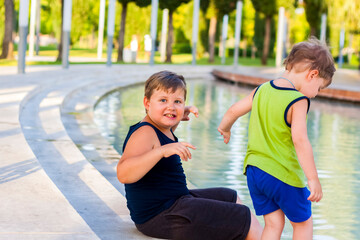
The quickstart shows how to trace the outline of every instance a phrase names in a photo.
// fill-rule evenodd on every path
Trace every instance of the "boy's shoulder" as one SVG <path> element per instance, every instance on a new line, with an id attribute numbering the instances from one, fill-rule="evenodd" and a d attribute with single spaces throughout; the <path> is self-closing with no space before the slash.
<path id="1" fill-rule="evenodd" d="M 142 124 L 138 123 L 130 127 L 128 135 L 125 140 L 123 148 L 123 152 L 125 150 L 125 146 L 128 145 L 133 145 L 137 147 L 145 147 L 149 145 L 154 145 L 158 140 L 157 135 L 155 131 L 152 126 L 146 124 Z"/>

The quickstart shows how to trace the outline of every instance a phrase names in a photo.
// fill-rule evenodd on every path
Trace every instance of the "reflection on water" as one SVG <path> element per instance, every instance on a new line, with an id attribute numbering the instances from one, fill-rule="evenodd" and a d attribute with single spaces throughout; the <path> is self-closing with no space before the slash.
<path id="1" fill-rule="evenodd" d="M 359 188 L 360 178 L 360 106 L 320 100 L 313 100 L 308 117 L 308 132 L 313 148 L 324 196 L 321 202 L 313 204 L 314 232 L 314 239 L 359 239 L 360 231 L 358 226 L 360 218 L 360 192 Z M 193 157 L 190 161 L 182 163 L 188 178 L 197 188 L 220 186 L 230 187 L 237 190 L 244 203 L 251 207 L 252 203 L 247 189 L 246 178 L 242 174 L 243 161 L 246 150 L 249 115 L 240 118 L 233 126 L 230 144 L 224 144 L 221 136 L 217 131 L 217 127 L 228 107 L 239 99 L 250 93 L 251 89 L 237 87 L 214 81 L 195 80 L 188 82 L 188 89 L 187 104 L 198 106 L 200 114 L 199 118 L 192 117 L 191 121 L 182 123 L 175 132 L 180 141 L 186 141 L 195 145 L 198 150 L 192 151 Z M 122 89 L 109 95 L 98 104 L 95 110 L 95 120 L 104 136 L 121 152 L 122 144 L 130 125 L 134 124 L 142 119 L 145 113 L 142 103 L 143 97 L 143 86 L 135 86 Z M 292 235 L 291 225 L 287 222 L 281 239 L 291 239 Z M 262 218 L 258 218 L 263 223 Z"/>

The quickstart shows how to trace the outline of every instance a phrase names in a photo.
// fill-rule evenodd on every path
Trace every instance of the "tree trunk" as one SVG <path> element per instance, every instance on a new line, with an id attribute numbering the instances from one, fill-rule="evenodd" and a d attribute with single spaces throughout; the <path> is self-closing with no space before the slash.
<path id="1" fill-rule="evenodd" d="M 118 40 L 118 53 L 117 62 L 123 62 L 123 55 L 124 43 L 125 31 L 125 27 L 127 11 L 127 3 L 122 3 L 122 8 L 121 19 L 120 30 Z"/>
<path id="2" fill-rule="evenodd" d="M 58 55 L 56 61 L 60 61 L 61 63 L 62 59 L 62 53 L 63 37 L 63 24 L 64 18 L 63 14 L 64 8 L 64 0 L 60 0 L 61 4 L 61 32 L 60 41 L 58 47 Z"/>
<path id="3" fill-rule="evenodd" d="M 13 29 L 13 24 L 14 8 L 14 4 L 13 0 L 5 0 L 5 32 L 3 40 L 2 51 L 2 55 L 1 53 L 0 59 L 13 59 L 13 43 L 12 39 Z"/>
<path id="4" fill-rule="evenodd" d="M 269 50 L 270 41 L 271 25 L 271 16 L 267 16 L 265 21 L 265 35 L 263 48 L 263 52 L 261 60 L 262 65 L 267 65 L 267 61 Z"/>
<path id="5" fill-rule="evenodd" d="M 212 63 L 214 62 L 215 48 L 215 39 L 216 31 L 217 19 L 214 15 L 214 17 L 211 17 L 210 21 L 209 32 L 209 62 Z"/>
<path id="6" fill-rule="evenodd" d="M 173 10 L 169 10 L 168 30 L 168 37 L 166 47 L 166 63 L 170 63 L 172 62 L 171 58 L 172 56 L 172 52 L 173 34 Z M 155 47 L 154 45 L 153 47 Z"/>
<path id="7" fill-rule="evenodd" d="M 311 26 L 310 32 L 310 36 L 315 36 L 316 37 L 317 36 L 316 31 L 316 27 L 315 26 Z"/>

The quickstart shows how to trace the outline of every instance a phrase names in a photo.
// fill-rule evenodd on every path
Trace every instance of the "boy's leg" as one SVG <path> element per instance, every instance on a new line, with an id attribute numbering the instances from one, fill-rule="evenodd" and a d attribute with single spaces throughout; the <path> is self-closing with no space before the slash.
<path id="1" fill-rule="evenodd" d="M 251 225 L 251 216 L 249 208 L 245 206 L 230 202 L 194 197 L 188 197 L 180 198 L 169 211 L 164 214 L 164 218 L 167 224 L 172 225 L 169 229 L 172 235 L 171 239 L 191 240 L 206 239 L 246 239 Z"/>
<path id="2" fill-rule="evenodd" d="M 313 224 L 312 217 L 311 217 L 306 221 L 297 223 L 293 222 L 290 221 L 293 227 L 293 240 L 311 240 L 313 236 Z"/>
<path id="3" fill-rule="evenodd" d="M 263 233 L 263 228 L 260 224 L 258 220 L 255 215 L 251 212 L 251 223 L 250 228 L 248 234 L 246 238 L 246 240 L 254 240 L 261 239 L 262 231 Z M 238 204 L 242 204 L 242 202 L 238 195 L 236 203 Z"/>
<path id="4" fill-rule="evenodd" d="M 283 230 L 285 223 L 285 217 L 283 211 L 280 209 L 265 215 L 264 214 L 265 226 L 261 239 L 264 240 L 278 240 L 281 238 L 281 234 Z"/>
<path id="5" fill-rule="evenodd" d="M 255 215 L 251 212 L 251 222 L 249 231 L 247 236 L 245 240 L 257 240 L 261 239 L 261 237 L 263 232 L 263 228 L 260 224 Z"/>

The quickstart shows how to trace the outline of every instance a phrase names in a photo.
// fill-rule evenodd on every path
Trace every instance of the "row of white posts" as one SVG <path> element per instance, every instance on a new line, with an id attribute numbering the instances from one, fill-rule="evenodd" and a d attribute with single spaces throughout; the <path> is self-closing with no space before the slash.
<path id="1" fill-rule="evenodd" d="M 20 36 L 18 51 L 18 73 L 24 73 L 25 69 L 26 41 L 28 25 L 28 20 L 29 0 L 20 0 L 19 23 L 19 38 Z M 71 24 L 72 0 L 64 0 L 63 25 L 62 65 L 64 69 L 69 67 L 69 48 Z M 280 67 L 285 55 L 285 47 L 287 31 L 287 23 L 285 15 L 285 9 L 280 6 L 279 13 L 277 39 L 276 66 Z M 38 53 L 40 24 L 40 0 L 31 0 L 30 36 L 29 49 L 29 56 L 32 57 L 34 50 L 34 26 L 36 21 L 37 40 L 36 49 Z M 115 22 L 115 0 L 108 0 L 107 33 L 107 67 L 112 65 L 111 57 L 113 48 L 113 41 Z M 243 4 L 241 0 L 237 0 L 236 9 L 235 42 L 234 51 L 234 68 L 238 65 L 239 46 L 241 31 L 241 24 Z M 155 47 L 156 36 L 157 30 L 158 0 L 152 0 L 150 34 L 152 42 L 151 54 L 149 64 L 154 65 Z M 192 39 L 192 65 L 196 65 L 196 53 L 198 38 L 199 12 L 200 0 L 194 0 Z M 101 60 L 103 41 L 103 37 L 105 13 L 105 0 L 100 0 L 99 28 L 97 57 Z M 163 14 L 161 37 L 161 44 L 160 48 L 162 62 L 165 58 L 165 42 L 166 38 L 168 10 L 164 9 Z M 222 54 L 221 64 L 225 64 L 225 56 L 228 20 L 229 16 L 224 14 L 222 28 L 222 35 L 220 47 Z M 320 39 L 325 42 L 326 34 L 326 14 L 323 14 L 322 18 Z M 342 29 L 340 39 L 339 68 L 342 64 L 342 57 L 341 50 L 344 45 L 344 32 Z"/>

